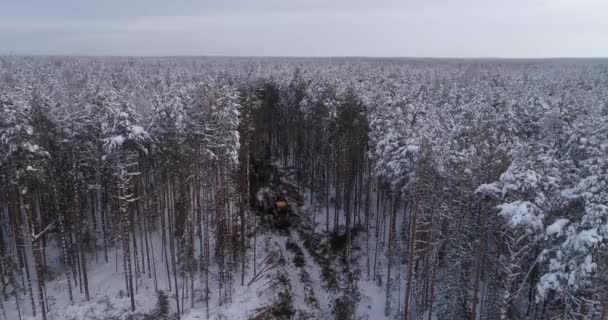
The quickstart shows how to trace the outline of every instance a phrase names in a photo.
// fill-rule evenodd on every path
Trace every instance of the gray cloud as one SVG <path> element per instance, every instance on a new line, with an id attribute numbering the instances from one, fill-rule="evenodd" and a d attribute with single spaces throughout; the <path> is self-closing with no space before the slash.
<path id="1" fill-rule="evenodd" d="M 180 1 L 172 2 L 156 0 L 107 1 L 26 1 L 4 0 L 0 5 L 0 53 L 99 55 L 269 55 L 292 56 L 424 56 L 447 57 L 531 57 L 608 56 L 608 2 L 601 0 L 459 0 L 382 0 L 378 1 L 350 0 L 296 0 L 288 1 L 270 0 Z"/>

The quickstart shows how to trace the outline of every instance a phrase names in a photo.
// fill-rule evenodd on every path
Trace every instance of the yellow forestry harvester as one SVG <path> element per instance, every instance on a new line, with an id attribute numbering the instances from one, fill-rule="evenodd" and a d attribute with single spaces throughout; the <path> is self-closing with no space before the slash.
<path id="1" fill-rule="evenodd" d="M 275 202 L 273 213 L 275 219 L 275 223 L 277 227 L 282 228 L 286 228 L 290 226 L 290 222 L 289 217 L 290 210 L 287 199 L 283 193 Z"/>
<path id="2" fill-rule="evenodd" d="M 274 179 L 271 179 L 272 182 L 259 189 L 256 194 L 256 200 L 257 212 L 271 219 L 274 226 L 283 229 L 290 227 L 296 214 L 298 208 L 303 202 L 294 179 L 283 171 L 274 169 Z"/>
<path id="3" fill-rule="evenodd" d="M 288 205 L 286 200 L 282 199 L 275 201 L 275 210 L 278 212 L 285 211 L 288 209 Z"/>

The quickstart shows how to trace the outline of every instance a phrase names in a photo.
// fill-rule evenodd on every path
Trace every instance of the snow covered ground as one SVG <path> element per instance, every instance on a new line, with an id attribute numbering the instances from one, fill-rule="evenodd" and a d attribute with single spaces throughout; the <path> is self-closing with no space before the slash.
<path id="1" fill-rule="evenodd" d="M 67 319 L 104 319 L 113 317 L 124 318 L 130 314 L 130 300 L 126 293 L 122 265 L 122 254 L 112 248 L 108 254 L 108 264 L 103 261 L 102 252 L 98 252 L 97 264 L 93 254 L 88 255 L 88 277 L 90 293 L 90 300 L 86 302 L 84 293 L 77 288 L 73 288 L 74 296 L 74 304 L 70 303 L 67 292 L 67 281 L 64 273 L 56 274 L 59 269 L 59 253 L 53 255 L 55 259 L 49 260 L 49 264 L 57 276 L 47 282 L 47 290 L 49 310 L 47 318 L 52 320 Z M 210 296 L 209 311 L 210 319 L 244 319 L 251 315 L 253 310 L 271 301 L 271 296 L 263 290 L 264 282 L 260 281 L 247 285 L 252 276 L 249 269 L 245 278 L 245 286 L 240 286 L 240 272 L 233 282 L 233 303 L 220 306 L 216 294 L 217 282 L 214 278 L 210 279 Z M 136 309 L 135 313 L 148 313 L 156 307 L 158 300 L 154 285 L 154 279 L 143 273 L 136 283 L 137 291 L 135 298 Z M 155 262 L 157 269 L 158 289 L 168 293 L 172 311 L 176 309 L 175 298 L 170 292 L 163 255 L 160 254 L 161 242 L 160 235 L 155 234 L 150 238 L 156 251 Z M 190 308 L 190 297 L 185 298 L 185 309 L 183 319 L 204 319 L 206 315 L 204 303 L 201 299 L 200 289 L 200 278 L 195 278 L 195 308 Z M 37 317 L 32 317 L 31 306 L 28 296 L 20 296 L 21 320 L 37 320 L 42 318 L 38 311 Z M 11 297 L 4 305 L 6 309 L 6 319 L 19 319 L 19 315 L 14 298 Z M 263 242 L 259 241 L 258 246 L 258 253 L 261 257 L 264 253 Z M 181 289 L 184 279 L 179 278 L 179 286 Z M 217 274 L 216 270 L 212 270 L 212 274 Z"/>
<path id="2" fill-rule="evenodd" d="M 329 288 L 323 277 L 321 267 L 304 243 L 302 236 L 314 234 L 325 246 L 329 235 L 325 232 L 326 208 L 318 208 L 315 215 L 316 225 L 312 227 L 313 209 L 303 205 L 301 209 L 301 223 L 291 227 L 288 233 L 262 227 L 256 241 L 256 271 L 263 274 L 253 277 L 253 246 L 249 250 L 244 285 L 241 285 L 241 274 L 240 269 L 233 273 L 232 290 L 232 302 L 219 306 L 217 271 L 212 259 L 210 283 L 209 319 L 226 320 L 248 319 L 262 308 L 276 303 L 279 289 L 271 285 L 281 275 L 287 275 L 295 315 L 304 315 L 312 319 L 331 319 L 335 299 L 340 295 L 340 290 Z M 110 319 L 126 319 L 130 313 L 130 300 L 125 290 L 121 251 L 110 247 L 107 264 L 103 260 L 103 252 L 89 253 L 87 258 L 90 294 L 91 298 L 87 302 L 79 287 L 74 287 L 74 304 L 69 303 L 65 274 L 61 271 L 61 255 L 56 247 L 56 243 L 52 243 L 48 252 L 50 273 L 55 276 L 47 281 L 47 290 L 49 309 L 47 316 L 49 320 Z M 379 286 L 374 279 L 367 279 L 365 254 L 355 254 L 360 274 L 357 284 L 360 297 L 356 313 L 360 319 L 385 319 L 386 285 Z M 158 299 L 153 277 L 147 273 L 137 279 L 135 301 L 136 313 L 149 313 L 156 308 Z M 172 311 L 176 310 L 175 297 L 169 285 L 164 257 L 161 253 L 162 244 L 160 234 L 155 232 L 150 235 L 151 246 L 155 252 L 153 261 L 156 266 L 157 287 L 168 294 Z M 201 278 L 194 278 L 194 308 L 191 307 L 191 293 L 184 297 L 180 289 L 180 302 L 184 301 L 182 319 L 207 319 L 207 313 L 201 292 Z M 21 295 L 20 300 L 21 320 L 40 320 L 42 316 L 33 317 L 28 295 Z M 334 271 L 340 287 L 342 280 L 340 255 L 329 252 L 326 257 Z M 379 273 L 385 282 L 386 259 L 381 241 L 376 264 Z M 19 314 L 13 297 L 4 304 L 6 311 L 6 319 L 19 319 Z M 268 269 L 264 264 L 267 257 L 276 254 L 285 262 Z M 365 231 L 354 238 L 354 246 L 360 251 L 366 250 Z M 333 229 L 334 208 L 330 208 L 330 230 Z M 185 283 L 189 286 L 189 279 L 178 278 L 179 288 Z M 373 237 L 369 242 L 370 250 L 375 250 Z M 304 262 L 295 262 L 300 251 Z M 394 306 L 389 315 L 393 317 L 397 314 Z M 398 297 L 398 292 L 393 292 L 395 303 Z M 401 273 L 406 273 L 403 263 Z M 345 223 L 342 215 L 340 222 Z M 373 225 L 370 234 L 374 232 Z M 403 284 L 398 289 L 403 290 Z"/>

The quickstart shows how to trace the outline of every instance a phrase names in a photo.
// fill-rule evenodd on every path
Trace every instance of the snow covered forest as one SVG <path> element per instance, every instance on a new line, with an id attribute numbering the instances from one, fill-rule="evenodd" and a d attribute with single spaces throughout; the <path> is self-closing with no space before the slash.
<path id="1" fill-rule="evenodd" d="M 0 320 L 119 319 L 401 319 L 405 320 L 480 319 L 608 319 L 608 62 L 601 60 L 456 60 L 324 58 L 126 58 L 0 56 Z M 278 228 L 272 215 L 263 210 L 264 195 L 280 192 L 277 185 L 289 186 L 289 227 Z"/>

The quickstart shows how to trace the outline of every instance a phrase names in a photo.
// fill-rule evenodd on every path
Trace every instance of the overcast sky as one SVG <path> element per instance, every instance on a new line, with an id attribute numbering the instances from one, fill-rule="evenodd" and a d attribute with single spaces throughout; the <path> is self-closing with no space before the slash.
<path id="1" fill-rule="evenodd" d="M 332 0 L 54 0 L 0 0 L 0 54 L 139 55 L 336 56 L 472 57 L 608 57 L 608 0 Z"/>

